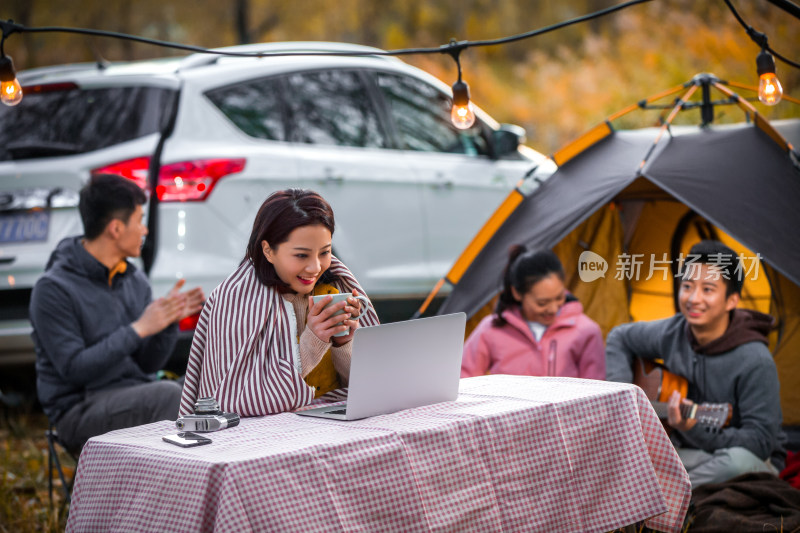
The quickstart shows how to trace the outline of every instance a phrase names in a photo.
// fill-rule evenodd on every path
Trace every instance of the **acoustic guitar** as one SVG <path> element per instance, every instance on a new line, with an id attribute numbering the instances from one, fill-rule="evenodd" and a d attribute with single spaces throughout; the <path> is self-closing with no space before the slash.
<path id="1" fill-rule="evenodd" d="M 668 371 L 655 360 L 648 360 L 636 358 L 634 362 L 634 383 L 643 389 L 647 397 L 651 402 L 659 418 L 665 422 L 665 428 L 670 429 L 666 424 L 667 417 L 667 403 L 673 391 L 678 391 L 681 398 L 685 398 L 688 391 L 688 383 L 686 379 Z M 732 405 L 727 403 L 693 403 L 685 406 L 682 402 L 680 406 L 681 415 L 686 419 L 694 419 L 709 431 L 716 431 L 729 424 L 732 413 Z"/>

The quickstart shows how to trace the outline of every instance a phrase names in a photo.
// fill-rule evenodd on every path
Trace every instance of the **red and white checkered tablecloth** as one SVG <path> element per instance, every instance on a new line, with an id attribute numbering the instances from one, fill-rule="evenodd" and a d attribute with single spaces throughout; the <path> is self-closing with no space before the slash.
<path id="1" fill-rule="evenodd" d="M 235 531 L 515 531 L 602 532 L 647 519 L 650 527 L 668 532 L 679 531 L 689 504 L 690 486 L 687 474 L 642 390 L 632 385 L 578 379 L 492 375 L 462 380 L 458 400 L 350 422 L 301 417 L 291 413 L 242 420 L 236 427 L 209 434 L 213 444 L 183 449 L 162 441 L 161 436 L 176 432 L 174 422 L 166 421 L 113 432 L 89 440 L 80 458 L 66 531 Z"/>

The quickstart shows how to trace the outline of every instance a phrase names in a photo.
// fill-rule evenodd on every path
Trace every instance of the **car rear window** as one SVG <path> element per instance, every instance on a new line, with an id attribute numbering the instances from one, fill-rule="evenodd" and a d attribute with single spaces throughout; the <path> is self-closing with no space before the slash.
<path id="1" fill-rule="evenodd" d="M 283 141 L 287 139 L 286 128 L 287 121 L 284 115 L 285 105 L 281 97 L 282 89 L 282 81 L 278 78 L 267 78 L 244 82 L 209 91 L 205 95 L 217 107 L 240 129 L 248 135 L 256 138 L 279 141 Z"/>
<path id="2" fill-rule="evenodd" d="M 48 157 L 83 153 L 107 147 L 160 131 L 177 92 L 171 89 L 137 86 L 83 89 L 71 84 L 63 84 L 56 86 L 24 87 L 24 99 L 15 107 L 0 106 L 0 161 Z"/>

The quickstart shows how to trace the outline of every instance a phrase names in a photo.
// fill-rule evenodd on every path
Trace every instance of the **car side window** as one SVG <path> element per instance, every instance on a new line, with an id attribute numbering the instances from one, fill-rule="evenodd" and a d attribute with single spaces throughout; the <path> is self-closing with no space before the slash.
<path id="1" fill-rule="evenodd" d="M 213 104 L 217 107 L 244 133 L 255 138 L 279 141 L 283 141 L 287 139 L 283 109 L 286 108 L 281 96 L 282 84 L 280 78 L 263 78 L 220 88 L 209 91 L 205 94 Z"/>
<path id="2" fill-rule="evenodd" d="M 475 156 L 488 154 L 487 144 L 481 134 L 479 124 L 469 130 L 459 130 L 450 122 L 451 98 L 434 87 L 421 80 L 409 76 L 377 72 L 377 84 L 384 98 L 400 139 L 407 149 L 416 151 L 457 153 Z"/>
<path id="3" fill-rule="evenodd" d="M 357 71 L 337 70 L 295 73 L 286 76 L 288 87 L 287 95 L 291 133 L 290 140 L 294 142 L 357 147 L 386 148 L 389 143 L 381 128 L 379 119 L 369 94 Z"/>

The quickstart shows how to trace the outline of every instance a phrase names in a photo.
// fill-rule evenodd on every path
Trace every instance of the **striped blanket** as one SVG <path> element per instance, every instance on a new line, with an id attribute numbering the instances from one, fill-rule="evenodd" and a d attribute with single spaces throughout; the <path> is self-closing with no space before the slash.
<path id="1" fill-rule="evenodd" d="M 192 414 L 194 402 L 201 397 L 215 397 L 224 412 L 234 412 L 242 416 L 258 416 L 289 411 L 309 404 L 314 399 L 314 389 L 306 384 L 293 362 L 290 317 L 278 291 L 261 283 L 249 261 L 245 261 L 209 295 L 201 314 L 194 336 L 189 358 L 180 408 L 180 415 Z M 341 292 L 351 292 L 354 288 L 361 294 L 365 294 L 352 273 L 334 256 L 329 271 L 340 279 L 332 284 Z M 378 325 L 377 315 L 371 306 L 358 321 L 363 326 Z"/>

